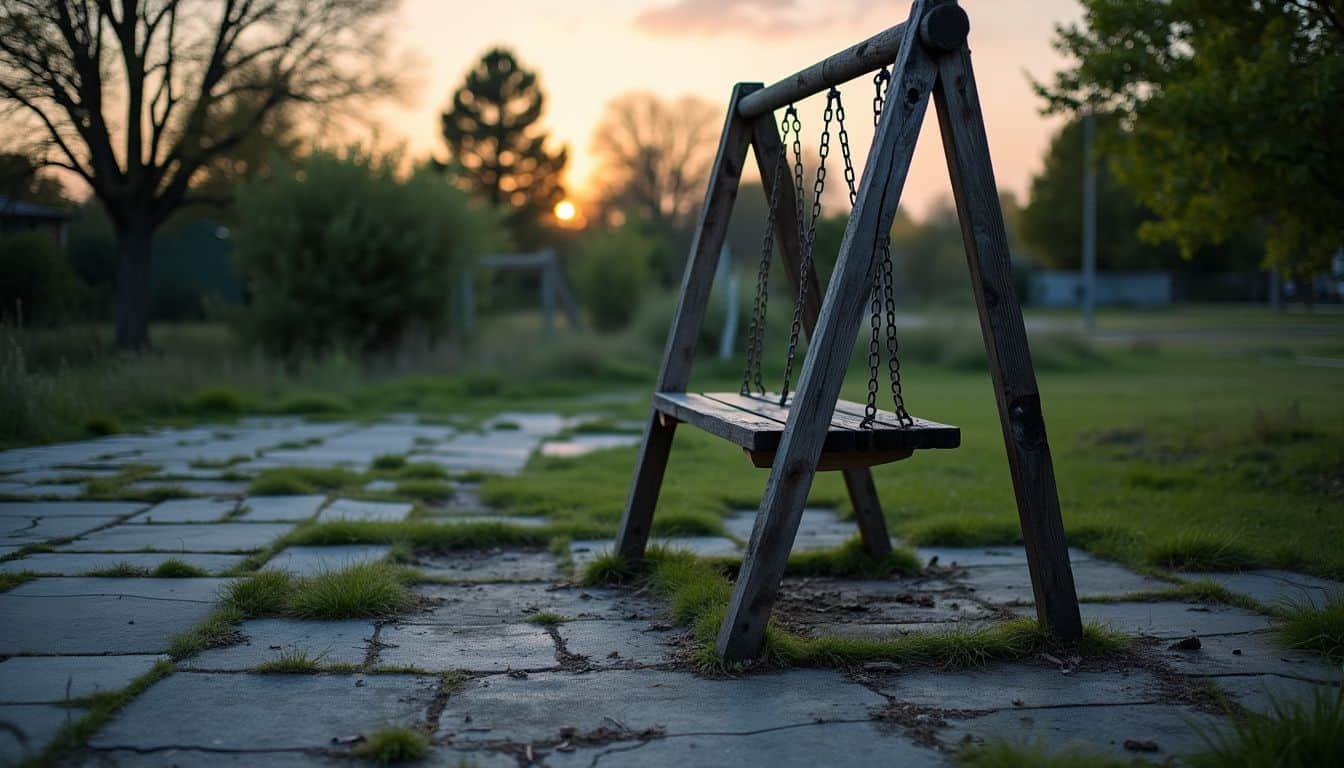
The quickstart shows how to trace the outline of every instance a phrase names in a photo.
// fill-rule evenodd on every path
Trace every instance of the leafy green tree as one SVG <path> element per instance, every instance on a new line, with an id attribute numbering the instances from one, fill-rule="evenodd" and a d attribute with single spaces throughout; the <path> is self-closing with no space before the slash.
<path id="1" fill-rule="evenodd" d="M 507 221 L 519 245 L 532 246 L 539 244 L 551 209 L 565 196 L 561 176 L 567 162 L 567 149 L 548 149 L 549 134 L 538 127 L 546 102 L 535 72 L 523 67 L 511 52 L 500 47 L 488 51 L 467 74 L 464 82 L 453 94 L 451 107 L 441 115 L 442 132 L 449 151 L 453 175 L 464 189 L 509 212 Z"/>
<path id="2" fill-rule="evenodd" d="M 1253 229 L 1263 232 L 1269 260 L 1298 275 L 1321 268 L 1344 241 L 1344 133 L 1338 122 L 1344 111 L 1344 15 L 1337 0 L 1296 0 L 1285 2 L 1248 2 L 1244 0 L 1170 0 L 1161 3 L 1124 0 L 1083 0 L 1083 21 L 1057 27 L 1055 47 L 1074 60 L 1048 84 L 1036 84 L 1051 112 L 1114 114 L 1123 128 L 1105 141 L 1117 177 L 1157 218 L 1141 223 L 1140 234 L 1148 241 L 1174 241 L 1188 259 L 1201 245 L 1221 243 Z"/>

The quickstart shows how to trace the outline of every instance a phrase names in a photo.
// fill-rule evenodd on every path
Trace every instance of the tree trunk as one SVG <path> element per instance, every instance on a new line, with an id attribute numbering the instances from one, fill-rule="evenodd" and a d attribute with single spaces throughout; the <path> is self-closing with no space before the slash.
<path id="1" fill-rule="evenodd" d="M 153 228 L 147 224 L 134 223 L 116 228 L 116 236 L 118 259 L 116 318 L 116 343 L 119 348 L 139 352 L 149 348 L 148 323 L 150 259 Z"/>

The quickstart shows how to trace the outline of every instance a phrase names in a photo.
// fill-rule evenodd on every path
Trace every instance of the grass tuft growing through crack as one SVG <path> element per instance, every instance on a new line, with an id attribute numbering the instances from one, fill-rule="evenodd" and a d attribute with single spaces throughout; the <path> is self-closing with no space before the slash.
<path id="1" fill-rule="evenodd" d="M 121 690 L 96 694 L 85 700 L 89 710 L 83 718 L 66 722 L 49 742 L 41 754 L 29 761 L 29 765 L 37 766 L 54 765 L 60 763 L 63 756 L 83 747 L 91 736 L 109 720 L 116 712 L 159 680 L 171 674 L 176 669 L 172 662 L 160 661 L 146 673 L 137 678 Z"/>
<path id="2" fill-rule="evenodd" d="M 424 733 L 406 726 L 388 726 L 369 734 L 367 738 L 354 749 L 355 754 L 365 759 L 381 765 L 415 761 L 424 757 L 428 750 L 429 741 Z"/>
<path id="3" fill-rule="evenodd" d="M 223 596 L 224 605 L 237 611 L 244 617 L 292 616 L 311 619 L 330 620 L 385 617 L 409 607 L 414 601 L 406 585 L 411 572 L 406 569 L 382 563 L 361 563 L 337 570 L 326 571 L 306 577 L 297 577 L 285 571 L 264 570 L 229 584 Z"/>
<path id="4" fill-rule="evenodd" d="M 1279 609 L 1280 624 L 1275 628 L 1280 641 L 1288 647 L 1317 651 L 1334 664 L 1344 663 L 1344 596 L 1336 595 L 1319 608 L 1306 600 L 1291 603 Z"/>
<path id="5" fill-rule="evenodd" d="M 543 611 L 528 615 L 525 620 L 529 623 L 547 627 L 556 626 L 567 621 L 567 618 L 557 613 L 547 611 Z"/>
<path id="6" fill-rule="evenodd" d="M 833 667 L 878 660 L 956 668 L 980 666 L 995 659 L 1020 659 L 1040 652 L 1060 650 L 1051 635 L 1034 620 L 1022 619 L 994 625 L 935 633 L 920 633 L 877 639 L 826 636 L 808 639 L 789 632 L 772 623 L 767 629 L 761 664 L 766 667 Z M 629 563 L 610 553 L 600 556 L 586 566 L 582 579 L 586 584 L 642 584 L 669 602 L 673 621 L 691 627 L 702 670 L 727 671 L 715 652 L 715 641 L 733 588 L 721 566 L 685 552 L 651 548 L 644 562 Z M 1067 650 L 1089 657 L 1118 654 L 1128 647 L 1128 639 L 1094 624 L 1088 624 L 1081 642 Z"/>
<path id="7" fill-rule="evenodd" d="M 963 768 L 1127 768 L 1135 764 L 1105 755 L 1094 753 L 1075 746 L 1051 752 L 1042 742 L 1019 744 L 1003 740 L 996 740 L 982 745 L 969 745 L 961 749 L 953 758 L 954 764 Z"/>
<path id="8" fill-rule="evenodd" d="M 1210 572 L 1242 571 L 1257 567 L 1260 563 L 1256 555 L 1229 536 L 1201 531 L 1188 531 L 1157 540 L 1148 548 L 1146 559 L 1152 565 L 1177 571 Z"/>
<path id="9" fill-rule="evenodd" d="M 322 654 L 312 655 L 305 649 L 286 649 L 281 651 L 277 657 L 261 663 L 254 667 L 252 671 L 264 674 L 315 674 L 321 671 L 321 664 Z"/>
<path id="10" fill-rule="evenodd" d="M 185 562 L 177 558 L 169 558 L 150 571 L 149 575 L 155 578 L 192 578 L 209 576 L 208 572 L 203 569 Z"/>
<path id="11" fill-rule="evenodd" d="M 1273 700 L 1271 711 L 1265 714 L 1251 713 L 1233 730 L 1201 734 L 1208 745 L 1207 751 L 1188 757 L 1187 762 L 1196 768 L 1257 768 L 1261 766 L 1306 767 L 1337 764 L 1344 753 L 1344 690 L 1326 693 L 1318 689 L 1311 702 Z"/>
<path id="12" fill-rule="evenodd" d="M 10 572 L 0 573 L 0 594 L 16 588 L 22 584 L 37 578 L 37 574 L 26 571 L 20 572 Z"/>

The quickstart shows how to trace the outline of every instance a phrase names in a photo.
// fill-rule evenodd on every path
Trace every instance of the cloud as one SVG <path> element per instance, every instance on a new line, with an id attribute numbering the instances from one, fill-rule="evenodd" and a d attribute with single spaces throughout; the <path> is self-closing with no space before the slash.
<path id="1" fill-rule="evenodd" d="M 633 21 L 634 27 L 648 34 L 659 36 L 742 36 L 772 38 L 789 37 L 824 28 L 856 21 L 873 4 L 865 0 L 845 0 L 838 2 L 804 4 L 794 0 L 674 0 L 668 3 L 648 9 L 638 14 Z"/>

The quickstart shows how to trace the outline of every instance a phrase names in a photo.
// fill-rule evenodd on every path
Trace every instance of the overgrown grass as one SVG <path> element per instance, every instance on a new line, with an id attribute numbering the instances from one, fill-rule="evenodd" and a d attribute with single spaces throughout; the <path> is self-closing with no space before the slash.
<path id="1" fill-rule="evenodd" d="M 917 633 L 878 639 L 825 636 L 814 638 L 801 637 L 772 624 L 768 627 L 758 666 L 780 668 L 799 666 L 840 667 L 867 661 L 881 660 L 953 668 L 978 667 L 996 659 L 1021 659 L 1045 651 L 1061 651 L 1054 638 L 1033 620 L 1023 619 L 993 625 L 935 633 Z M 584 570 L 584 583 L 641 583 L 668 602 L 674 622 L 691 627 L 701 669 L 720 671 L 726 669 L 715 653 L 715 642 L 733 589 L 726 575 L 712 563 L 685 552 L 653 548 L 641 564 L 630 564 L 611 554 L 599 556 Z M 1090 657 L 1118 654 L 1128 647 L 1127 639 L 1096 624 L 1087 624 L 1082 641 L 1068 650 Z"/>
<path id="2" fill-rule="evenodd" d="M 284 649 L 275 657 L 255 666 L 252 671 L 264 674 L 315 674 L 321 671 L 321 654 L 315 655 L 310 654 L 306 649 Z"/>
<path id="3" fill-rule="evenodd" d="M 1279 608 L 1279 622 L 1276 629 L 1279 638 L 1287 647 L 1318 651 L 1334 664 L 1344 664 L 1344 595 L 1334 595 L 1320 608 L 1305 600 L 1294 602 Z"/>
<path id="4" fill-rule="evenodd" d="M 614 531 L 608 527 L 573 525 L 519 526 L 499 522 L 449 523 L 437 522 L 431 519 L 413 519 L 398 522 L 360 521 L 332 521 L 299 528 L 281 540 L 281 545 L 336 545 L 360 543 L 403 545 L 415 550 L 444 551 L 511 546 L 546 546 L 553 538 L 567 536 L 574 538 L 598 538 L 611 535 Z"/>
<path id="5" fill-rule="evenodd" d="M 149 569 L 126 562 L 118 562 L 109 567 L 90 570 L 84 574 L 89 577 L 122 578 L 148 577 L 150 573 Z"/>
<path id="6" fill-rule="evenodd" d="M 526 622 L 542 626 L 556 626 L 567 621 L 567 618 L 557 613 L 547 611 L 543 611 L 527 615 Z"/>
<path id="7" fill-rule="evenodd" d="M 209 575 L 207 571 L 177 558 L 169 558 L 158 565 L 150 572 L 151 576 L 157 578 L 188 578 L 205 577 Z"/>
<path id="8" fill-rule="evenodd" d="M 0 573 L 0 593 L 4 593 L 13 589 L 24 583 L 39 578 L 36 573 L 25 571 L 19 572 L 8 572 Z"/>
<path id="9" fill-rule="evenodd" d="M 169 642 L 167 653 L 175 662 L 195 655 L 206 649 L 228 645 L 242 639 L 237 625 L 246 617 L 241 610 L 229 605 L 224 605 L 216 610 L 199 624 L 191 629 L 176 636 Z"/>
<path id="10" fill-rule="evenodd" d="M 964 768 L 1133 768 L 1135 761 L 1126 761 L 1077 746 L 1052 751 L 1044 743 L 1034 742 L 1020 744 L 1004 740 L 996 740 L 982 745 L 968 745 L 959 750 L 953 758 L 955 764 Z"/>
<path id="11" fill-rule="evenodd" d="M 248 492 L 252 495 L 307 495 L 353 487 L 359 484 L 359 475 L 350 470 L 336 467 L 283 467 L 264 470 L 252 482 Z"/>
<path id="12" fill-rule="evenodd" d="M 1204 572 L 1219 572 L 1248 570 L 1261 565 L 1260 560 L 1250 548 L 1240 544 L 1230 534 L 1210 531 L 1185 531 L 1159 540 L 1148 547 L 1147 558 L 1149 563 L 1158 567 L 1181 571 Z"/>
<path id="13" fill-rule="evenodd" d="M 245 618 L 276 616 L 295 616 L 301 618 L 327 620 L 386 617 L 408 608 L 414 599 L 405 585 L 409 575 L 406 569 L 380 563 L 362 563 L 305 577 L 297 577 L 285 571 L 263 570 L 232 583 L 225 589 L 222 601 L 224 606 L 232 609 Z"/>
<path id="14" fill-rule="evenodd" d="M 394 494 L 398 497 L 426 501 L 433 501 L 451 498 L 454 494 L 454 488 L 444 480 L 412 478 L 399 480 L 395 486 Z"/>
<path id="15" fill-rule="evenodd" d="M 1186 760 L 1196 768 L 1260 768 L 1266 766 L 1281 768 L 1313 768 L 1317 766 L 1338 765 L 1344 753 L 1344 691 L 1337 690 L 1332 694 L 1318 690 L 1310 703 L 1275 701 L 1269 714 L 1251 713 L 1234 728 L 1220 734 L 1204 734 L 1209 749 Z"/>
<path id="16" fill-rule="evenodd" d="M 404 726 L 387 726 L 370 734 L 353 750 L 356 755 L 380 765 L 417 761 L 427 754 L 429 743 L 428 737 L 418 730 Z"/>
<path id="17" fill-rule="evenodd" d="M 788 575 L 843 578 L 880 579 L 896 574 L 907 576 L 919 574 L 924 568 L 918 553 L 906 547 L 896 546 L 883 558 L 874 558 L 867 553 L 860 537 L 856 536 L 836 547 L 795 552 L 789 556 L 786 571 Z"/>
<path id="18" fill-rule="evenodd" d="M 395 470 L 404 467 L 407 461 L 405 455 L 401 454 L 382 454 L 375 457 L 371 464 L 371 469 L 384 471 L 391 470 Z"/>
<path id="19" fill-rule="evenodd" d="M 1080 602 L 1089 603 L 1148 602 L 1168 601 L 1213 603 L 1234 606 L 1257 612 L 1267 612 L 1268 608 L 1252 598 L 1233 591 L 1208 579 L 1202 579 L 1196 581 L 1173 584 L 1170 588 L 1114 595 L 1080 597 Z"/>

